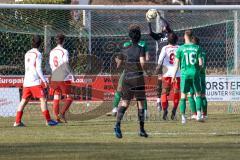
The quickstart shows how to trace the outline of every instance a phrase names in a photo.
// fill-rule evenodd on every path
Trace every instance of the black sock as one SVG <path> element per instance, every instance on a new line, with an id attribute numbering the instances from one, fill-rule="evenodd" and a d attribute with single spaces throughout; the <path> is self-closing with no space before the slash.
<path id="1" fill-rule="evenodd" d="M 117 117 L 116 125 L 120 126 L 121 122 L 122 119 L 124 115 L 127 108 L 122 106 L 121 106 L 118 108 Z"/>
<path id="2" fill-rule="evenodd" d="M 140 126 L 140 130 L 144 130 L 144 109 L 138 109 L 138 117 Z"/>

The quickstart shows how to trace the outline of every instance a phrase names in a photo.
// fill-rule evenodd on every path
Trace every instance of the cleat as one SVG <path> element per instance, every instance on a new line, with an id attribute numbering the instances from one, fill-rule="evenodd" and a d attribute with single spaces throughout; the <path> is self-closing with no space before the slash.
<path id="1" fill-rule="evenodd" d="M 25 127 L 24 123 L 23 122 L 17 123 L 15 121 L 13 127 Z"/>
<path id="2" fill-rule="evenodd" d="M 195 114 L 191 116 L 190 119 L 193 120 L 197 120 L 197 114 L 196 116 Z"/>
<path id="3" fill-rule="evenodd" d="M 117 108 L 112 108 L 114 109 L 110 112 L 106 113 L 106 116 L 111 116 L 116 117 L 117 113 Z"/>
<path id="4" fill-rule="evenodd" d="M 142 129 L 141 131 L 140 129 L 139 135 L 140 137 L 144 137 L 147 138 L 148 136 L 148 135 L 144 129 Z"/>
<path id="5" fill-rule="evenodd" d="M 162 110 L 161 102 L 157 102 L 157 109 L 160 113 Z"/>
<path id="6" fill-rule="evenodd" d="M 115 133 L 116 138 L 120 138 L 118 139 L 122 138 L 122 133 L 120 127 L 121 126 L 115 125 L 114 131 Z"/>
<path id="7" fill-rule="evenodd" d="M 172 110 L 171 119 L 174 120 L 176 119 L 176 109 L 174 109 Z"/>
<path id="8" fill-rule="evenodd" d="M 167 120 L 168 119 L 167 114 L 168 116 L 168 110 L 164 110 L 163 117 L 162 116 L 163 120 Z"/>
<path id="9" fill-rule="evenodd" d="M 181 120 L 182 124 L 186 124 L 186 119 L 185 115 L 182 115 L 182 122 Z"/>
<path id="10" fill-rule="evenodd" d="M 58 125 L 58 122 L 54 121 L 55 120 L 51 120 L 45 123 L 47 124 L 45 125 L 50 126 L 54 126 Z"/>
<path id="11" fill-rule="evenodd" d="M 67 123 L 67 121 L 65 117 L 65 115 L 61 114 L 59 114 L 58 117 L 60 121 L 60 123 Z M 58 122 L 58 119 L 57 120 Z"/>
<path id="12" fill-rule="evenodd" d="M 61 119 L 57 118 L 56 121 L 56 122 L 60 123 L 64 123 Z"/>
<path id="13" fill-rule="evenodd" d="M 199 122 L 203 122 L 202 116 L 200 111 L 197 111 L 196 121 L 197 120 Z"/>

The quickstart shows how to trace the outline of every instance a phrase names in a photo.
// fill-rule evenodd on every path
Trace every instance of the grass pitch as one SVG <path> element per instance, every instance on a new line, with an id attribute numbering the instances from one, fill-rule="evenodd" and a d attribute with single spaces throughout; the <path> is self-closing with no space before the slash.
<path id="1" fill-rule="evenodd" d="M 27 114 L 24 118 L 27 127 L 23 128 L 12 128 L 14 118 L 0 118 L 0 159 L 8 160 L 13 159 L 28 160 L 37 159 L 72 160 L 70 159 L 91 160 L 109 160 L 115 159 L 138 160 L 145 159 L 149 160 L 154 159 L 174 159 L 178 160 L 185 159 L 198 159 L 231 160 L 240 160 L 240 115 L 231 113 L 221 112 L 225 110 L 214 108 L 209 115 L 209 119 L 203 123 L 192 121 L 188 121 L 186 125 L 182 125 L 180 121 L 173 121 L 151 120 L 146 122 L 146 129 L 150 135 L 149 138 L 143 138 L 138 136 L 138 122 L 134 119 L 125 119 L 122 125 L 123 139 L 116 139 L 113 133 L 114 117 L 107 117 L 103 116 L 95 119 L 84 121 L 74 121 L 54 127 L 46 127 L 42 118 L 36 118 Z"/>

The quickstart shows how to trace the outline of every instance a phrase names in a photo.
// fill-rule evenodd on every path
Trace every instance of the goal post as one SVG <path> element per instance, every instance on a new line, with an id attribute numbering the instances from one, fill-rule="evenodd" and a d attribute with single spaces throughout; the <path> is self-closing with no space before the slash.
<path id="1" fill-rule="evenodd" d="M 137 24 L 141 27 L 142 35 L 142 39 L 147 42 L 151 62 L 155 64 L 159 54 L 156 41 L 149 36 L 149 30 L 148 25 L 145 19 L 145 14 L 148 9 L 156 9 L 162 12 L 179 38 L 179 44 L 183 44 L 183 34 L 185 29 L 192 29 L 195 35 L 199 37 L 203 48 L 207 54 L 207 93 L 210 101 L 224 102 L 240 101 L 240 93 L 237 91 L 240 89 L 239 74 L 239 28 L 239 17 L 240 6 L 234 5 L 225 6 L 215 5 L 210 6 L 200 5 L 178 6 L 174 5 L 157 6 L 159 5 L 127 5 L 123 6 L 101 5 L 61 5 L 27 4 L 0 4 L 0 65 L 0 88 L 20 87 L 24 73 L 24 55 L 31 47 L 30 40 L 32 35 L 39 34 L 45 42 L 40 50 L 43 52 L 43 67 L 45 75 L 49 74 L 48 56 L 50 50 L 56 46 L 55 37 L 58 32 L 63 32 L 66 36 L 66 40 L 64 47 L 69 51 L 70 63 L 77 77 L 76 84 L 78 88 L 74 96 L 76 101 L 112 101 L 113 94 L 118 78 L 111 79 L 112 74 L 111 69 L 113 56 L 121 51 L 124 42 L 129 41 L 128 34 L 128 27 L 132 24 Z M 72 17 L 71 10 L 77 10 L 81 18 Z M 152 25 L 154 31 L 159 30 L 158 21 L 156 25 Z M 155 85 L 155 81 L 151 79 L 147 85 Z M 155 92 L 147 94 L 154 100 Z"/>

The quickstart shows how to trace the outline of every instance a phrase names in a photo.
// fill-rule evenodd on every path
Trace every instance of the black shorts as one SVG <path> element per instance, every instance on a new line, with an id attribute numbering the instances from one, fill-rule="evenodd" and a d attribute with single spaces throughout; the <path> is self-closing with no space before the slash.
<path id="1" fill-rule="evenodd" d="M 141 101 L 146 99 L 145 90 L 145 86 L 144 79 L 143 75 L 139 75 L 141 76 L 129 77 L 125 76 L 123 80 L 122 89 L 122 99 L 125 100 L 131 100 L 135 97 L 137 101 Z"/>

